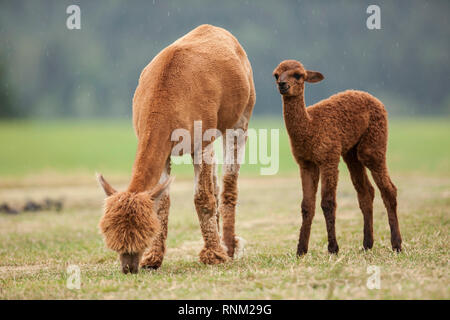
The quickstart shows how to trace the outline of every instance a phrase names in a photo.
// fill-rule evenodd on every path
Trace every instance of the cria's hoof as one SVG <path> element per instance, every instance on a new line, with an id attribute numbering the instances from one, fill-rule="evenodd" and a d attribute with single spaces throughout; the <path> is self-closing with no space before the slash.
<path id="1" fill-rule="evenodd" d="M 208 248 L 203 248 L 199 255 L 200 257 L 200 261 L 205 264 L 210 264 L 210 265 L 223 263 L 229 260 L 229 258 L 225 251 L 221 248 L 214 249 Z"/>
<path id="2" fill-rule="evenodd" d="M 400 235 L 399 237 L 395 237 L 392 239 L 391 240 L 392 249 L 393 251 L 398 253 L 402 251 L 402 241 Z"/>
<path id="3" fill-rule="evenodd" d="M 364 240 L 363 244 L 364 250 L 368 250 L 372 249 L 373 245 L 373 240 Z"/>
<path id="4" fill-rule="evenodd" d="M 331 254 L 338 254 L 339 250 L 339 248 L 337 244 L 338 243 L 332 243 L 328 245 L 328 252 Z"/>
<path id="5" fill-rule="evenodd" d="M 157 269 L 161 266 L 163 259 L 163 257 L 154 253 L 150 253 L 146 255 L 145 255 L 142 260 L 140 264 L 140 267 L 144 269 Z"/>
<path id="6" fill-rule="evenodd" d="M 308 250 L 307 248 L 302 247 L 298 247 L 297 250 L 297 256 L 300 257 L 301 257 L 307 254 Z"/>
<path id="7" fill-rule="evenodd" d="M 401 244 L 395 244 L 397 245 L 393 245 L 392 248 L 393 251 L 398 253 L 402 252 L 402 248 Z"/>

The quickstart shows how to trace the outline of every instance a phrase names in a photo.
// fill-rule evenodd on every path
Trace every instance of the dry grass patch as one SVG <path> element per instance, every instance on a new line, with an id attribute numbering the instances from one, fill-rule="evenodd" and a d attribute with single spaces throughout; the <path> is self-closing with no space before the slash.
<path id="1" fill-rule="evenodd" d="M 327 252 L 326 230 L 322 212 L 318 206 L 313 226 L 308 255 L 300 259 L 294 256 L 301 219 L 300 214 L 301 187 L 298 176 L 279 178 L 243 178 L 240 182 L 240 200 L 237 217 L 237 234 L 248 240 L 245 254 L 242 259 L 218 266 L 205 266 L 198 262 L 198 253 L 203 245 L 193 202 L 193 186 L 191 180 L 177 180 L 172 187 L 172 208 L 169 219 L 168 251 L 161 269 L 154 271 L 142 271 L 136 275 L 121 275 L 116 255 L 105 248 L 97 228 L 103 196 L 95 183 L 47 186 L 43 188 L 28 185 L 0 189 L 0 198 L 19 202 L 28 197 L 38 200 L 47 196 L 67 198 L 66 205 L 62 212 L 25 213 L 14 216 L 0 214 L 0 299 L 80 299 L 104 299 L 108 298 L 127 299 L 320 299 L 433 299 L 446 299 L 450 297 L 448 272 L 449 244 L 450 179 L 446 177 L 437 177 L 408 174 L 392 177 L 399 188 L 399 217 L 404 240 L 404 252 L 398 255 L 390 250 L 390 238 L 387 216 L 378 192 L 374 208 L 374 250 L 362 251 L 363 221 L 349 177 L 343 172 L 338 189 L 337 234 L 340 250 L 339 256 L 330 256 Z M 75 263 L 81 268 L 81 290 L 69 290 L 66 286 L 67 276 L 66 267 Z M 381 275 L 381 290 L 369 290 L 366 286 L 368 265 L 380 266 Z"/>

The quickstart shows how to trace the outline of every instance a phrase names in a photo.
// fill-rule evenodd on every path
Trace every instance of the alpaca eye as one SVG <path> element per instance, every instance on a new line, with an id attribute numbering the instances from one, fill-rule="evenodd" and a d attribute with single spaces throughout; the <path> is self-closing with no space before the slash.
<path id="1" fill-rule="evenodd" d="M 279 77 L 279 76 L 280 75 L 276 74 L 274 76 L 277 81 Z"/>
<path id="2" fill-rule="evenodd" d="M 296 73 L 293 75 L 295 79 L 299 80 L 302 76 L 301 74 L 297 73 Z"/>

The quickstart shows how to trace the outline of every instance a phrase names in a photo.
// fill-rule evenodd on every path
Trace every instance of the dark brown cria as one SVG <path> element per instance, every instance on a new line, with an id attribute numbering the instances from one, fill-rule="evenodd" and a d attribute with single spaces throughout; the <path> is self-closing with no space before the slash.
<path id="1" fill-rule="evenodd" d="M 321 205 L 325 218 L 328 237 L 328 252 L 337 254 L 339 250 L 335 234 L 336 192 L 338 180 L 338 167 L 341 155 L 349 169 L 352 182 L 356 190 L 359 203 L 364 219 L 364 236 L 363 245 L 366 250 L 373 247 L 373 207 L 374 191 L 366 172 L 366 167 L 370 170 L 373 178 L 380 191 L 388 214 L 391 233 L 391 243 L 394 251 L 401 251 L 401 238 L 397 215 L 397 190 L 390 178 L 386 162 L 386 156 L 388 132 L 388 117 L 383 104 L 376 98 L 366 92 L 351 90 L 339 93 L 306 108 L 304 98 L 304 82 L 319 82 L 325 77 L 319 72 L 306 70 L 300 62 L 293 60 L 287 60 L 280 63 L 273 73 L 282 98 L 284 119 L 290 139 L 293 156 L 299 165 L 302 183 L 303 199 L 301 205 L 302 219 L 297 255 L 307 254 L 311 225 L 315 212 L 315 200 L 319 179 L 321 180 Z"/>

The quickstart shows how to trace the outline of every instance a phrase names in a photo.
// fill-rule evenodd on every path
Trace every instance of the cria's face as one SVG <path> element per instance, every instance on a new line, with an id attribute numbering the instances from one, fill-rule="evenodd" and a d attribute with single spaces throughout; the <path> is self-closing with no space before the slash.
<path id="1" fill-rule="evenodd" d="M 317 82 L 323 80 L 323 75 L 318 72 L 305 70 L 303 66 L 300 62 L 293 60 L 284 61 L 274 70 L 273 75 L 275 79 L 278 89 L 281 95 L 286 96 L 297 96 L 303 94 L 304 86 L 304 81 L 311 82 Z"/>
<path id="2" fill-rule="evenodd" d="M 304 84 L 304 80 L 306 76 L 306 72 L 301 63 L 292 60 L 288 60 L 283 62 L 274 70 L 273 74 L 279 91 L 281 95 L 288 96 L 293 96 L 301 94 L 303 90 Z"/>
<path id="3" fill-rule="evenodd" d="M 299 68 L 285 71 L 280 74 L 276 72 L 274 75 L 279 91 L 281 95 L 292 96 L 298 95 L 302 93 L 304 85 L 305 72 Z"/>

